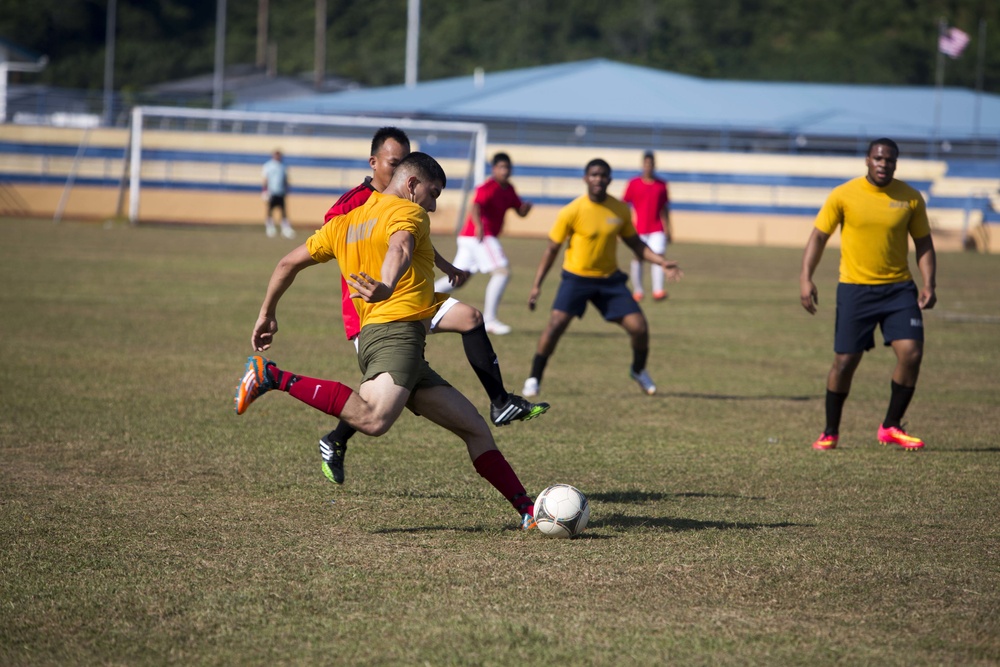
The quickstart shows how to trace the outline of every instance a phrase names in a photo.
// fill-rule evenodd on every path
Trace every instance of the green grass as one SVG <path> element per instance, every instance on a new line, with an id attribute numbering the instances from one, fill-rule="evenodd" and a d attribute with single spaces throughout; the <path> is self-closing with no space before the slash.
<path id="1" fill-rule="evenodd" d="M 580 540 L 560 541 L 514 531 L 516 515 L 474 471 L 459 440 L 409 413 L 383 438 L 356 437 L 348 454 L 347 484 L 334 488 L 321 475 L 315 441 L 334 421 L 286 396 L 267 396 L 239 418 L 232 412 L 232 395 L 270 270 L 290 244 L 265 239 L 260 230 L 133 228 L 4 219 L 0 234 L 0 665 L 128 664 L 573 665 L 661 664 L 918 665 L 1000 663 L 1000 531 L 996 525 L 1000 469 L 1000 259 L 979 255 L 941 254 L 938 307 L 926 317 L 928 339 L 922 376 L 908 416 L 911 429 L 929 442 L 926 452 L 908 453 L 875 445 L 875 428 L 885 412 L 893 356 L 880 346 L 866 357 L 857 374 L 836 452 L 813 452 L 809 445 L 823 427 L 823 382 L 830 364 L 837 254 L 829 251 L 818 273 L 821 313 L 811 318 L 798 305 L 799 250 L 678 245 L 670 250 L 687 272 L 665 304 L 644 304 L 653 332 L 649 369 L 661 393 L 645 398 L 627 375 L 629 354 L 626 335 L 591 312 L 573 325 L 549 364 L 541 396 L 554 406 L 543 418 L 495 431 L 498 443 L 531 493 L 561 481 L 579 486 L 592 500 L 592 523 Z M 336 269 L 321 266 L 303 273 L 282 302 L 274 359 L 294 371 L 357 383 L 357 364 L 340 328 Z M 508 239 L 514 274 L 501 313 L 515 333 L 494 340 L 509 389 L 519 390 L 548 313 L 524 307 L 542 242 Z M 440 335 L 428 341 L 430 363 L 485 410 L 486 401 L 455 337 Z M 486 280 L 477 276 L 459 297 L 480 307 Z M 549 304 L 559 276 L 551 274 L 542 301 Z M 438 238 L 446 257 L 454 241 Z"/>

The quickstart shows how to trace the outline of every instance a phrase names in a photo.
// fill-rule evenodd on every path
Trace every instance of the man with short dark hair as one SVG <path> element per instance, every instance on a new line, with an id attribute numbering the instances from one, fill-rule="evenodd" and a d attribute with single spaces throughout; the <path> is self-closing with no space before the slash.
<path id="1" fill-rule="evenodd" d="M 498 306 L 510 278 L 509 263 L 498 237 L 502 232 L 506 211 L 513 210 L 521 217 L 525 217 L 531 210 L 533 204 L 521 200 L 509 179 L 512 169 L 510 157 L 507 153 L 499 152 L 493 157 L 491 176 L 476 189 L 471 212 L 457 239 L 457 252 L 452 264 L 459 269 L 473 273 L 489 273 L 491 277 L 486 287 L 483 314 L 487 332 L 496 335 L 509 334 L 512 328 L 498 319 Z M 445 277 L 438 280 L 435 287 L 438 292 L 450 293 L 454 288 Z"/>
<path id="2" fill-rule="evenodd" d="M 283 153 L 279 150 L 275 150 L 270 160 L 265 163 L 262 169 L 262 197 L 266 204 L 265 227 L 267 236 L 272 238 L 277 235 L 277 229 L 272 218 L 275 208 L 280 212 L 281 233 L 284 238 L 291 239 L 296 236 L 287 215 L 287 205 L 286 200 L 289 188 L 288 170 L 283 160 Z"/>
<path id="3" fill-rule="evenodd" d="M 500 365 L 486 330 L 483 316 L 477 309 L 454 299 L 446 299 L 430 319 L 430 333 L 459 333 L 462 337 L 463 350 L 490 400 L 491 421 L 497 426 L 533 419 L 547 411 L 548 403 L 533 404 L 507 391 L 503 382 Z M 369 161 L 372 172 L 363 182 L 340 197 L 325 215 L 325 224 L 365 204 L 374 193 L 384 191 L 392 179 L 397 166 L 410 154 L 410 140 L 404 131 L 396 127 L 381 127 L 373 136 Z M 342 484 L 345 479 L 345 461 L 348 442 L 357 431 L 348 421 L 340 420 L 336 427 L 318 440 L 324 476 L 333 483 Z M 346 280 L 342 277 L 341 283 L 342 293 L 341 307 L 345 336 L 356 345 L 361 326 L 358 311 Z M 434 249 L 435 266 L 446 274 L 441 280 L 446 284 L 461 284 L 468 275 L 448 262 Z"/>
<path id="4" fill-rule="evenodd" d="M 621 201 L 631 205 L 634 212 L 634 226 L 639 237 L 656 253 L 664 255 L 671 240 L 671 232 L 669 212 L 669 198 L 667 182 L 656 175 L 655 157 L 653 151 L 646 151 L 643 156 L 641 175 L 629 181 Z M 650 277 L 653 301 L 661 301 L 669 297 L 665 286 L 663 269 L 653 262 L 650 266 Z M 643 279 L 643 260 L 634 257 L 630 264 L 630 275 L 632 282 L 633 296 L 636 301 L 641 301 L 644 296 Z"/>
<path id="5" fill-rule="evenodd" d="M 259 353 L 269 348 L 278 330 L 276 311 L 279 300 L 301 270 L 334 259 L 354 293 L 361 324 L 357 350 L 363 379 L 357 393 L 339 382 L 306 377 L 284 370 L 259 354 L 251 355 L 235 398 L 237 414 L 243 414 L 252 402 L 270 390 L 283 391 L 312 407 L 343 419 L 364 433 L 377 437 L 387 432 L 406 407 L 455 433 L 464 441 L 476 471 L 501 492 L 519 514 L 522 528 L 532 528 L 533 502 L 493 440 L 491 431 L 472 403 L 430 368 L 423 355 L 428 323 L 445 299 L 433 290 L 435 252 L 430 240 L 430 217 L 447 179 L 439 164 L 425 153 L 411 153 L 399 163 L 385 193 L 372 193 L 364 205 L 322 227 L 303 244 L 280 260 L 272 275 L 251 339 L 252 350 Z"/>
<path id="6" fill-rule="evenodd" d="M 837 296 L 834 350 L 835 358 L 827 378 L 825 429 L 811 447 L 818 450 L 836 449 L 843 406 L 850 391 L 852 379 L 864 352 L 875 347 L 874 330 L 879 325 L 885 345 L 892 347 L 897 359 L 887 413 L 876 434 L 881 444 L 895 444 L 908 451 L 924 448 L 924 441 L 903 431 L 901 421 L 914 393 L 922 358 L 924 334 L 922 310 L 933 308 L 936 302 L 936 258 L 925 203 L 919 191 L 894 178 L 899 152 L 896 142 L 884 137 L 870 142 L 866 156 L 867 174 L 834 188 L 820 211 L 804 251 L 800 280 L 800 303 L 811 315 L 817 311 L 818 292 L 812 278 L 829 238 L 837 228 L 841 227 L 841 260 Z M 913 239 L 923 286 L 919 293 L 908 268 L 908 237 Z"/>
<path id="7" fill-rule="evenodd" d="M 546 364 L 573 317 L 582 317 L 589 301 L 600 311 L 605 320 L 619 324 L 629 334 L 633 353 L 630 374 L 646 395 L 654 395 L 657 389 L 646 369 L 649 346 L 648 324 L 642 311 L 626 286 L 627 276 L 618 269 L 616 255 L 619 236 L 636 256 L 662 266 L 668 279 L 675 280 L 683 276 L 678 264 L 652 251 L 636 234 L 628 206 L 608 194 L 607 189 L 611 181 L 611 168 L 605 160 L 595 158 L 586 165 L 584 180 L 587 186 L 587 194 L 577 198 L 561 210 L 549 234 L 549 244 L 542 256 L 528 302 L 530 310 L 535 309 L 543 280 L 553 264 L 563 243 L 569 241 L 564 261 L 561 280 L 552 308 L 549 321 L 539 340 L 530 375 L 521 391 L 526 397 L 537 396 Z"/>

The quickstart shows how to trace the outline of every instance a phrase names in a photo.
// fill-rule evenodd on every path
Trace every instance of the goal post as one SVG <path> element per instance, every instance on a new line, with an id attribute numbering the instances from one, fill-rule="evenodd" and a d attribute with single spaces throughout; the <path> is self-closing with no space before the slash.
<path id="1" fill-rule="evenodd" d="M 302 114 L 148 106 L 137 106 L 132 110 L 128 174 L 129 222 L 164 219 L 164 211 L 146 209 L 142 202 L 151 191 L 179 191 L 242 197 L 261 187 L 260 167 L 274 148 L 281 146 L 290 166 L 292 191 L 297 196 L 323 197 L 331 203 L 341 193 L 357 185 L 365 172 L 370 173 L 368 149 L 373 132 L 381 127 L 394 126 L 406 132 L 415 150 L 426 152 L 440 161 L 449 175 L 448 199 L 457 216 L 456 229 L 463 222 L 469 192 L 486 178 L 487 129 L 485 124 L 384 117 Z M 162 196 L 158 199 L 179 202 L 180 198 Z"/>

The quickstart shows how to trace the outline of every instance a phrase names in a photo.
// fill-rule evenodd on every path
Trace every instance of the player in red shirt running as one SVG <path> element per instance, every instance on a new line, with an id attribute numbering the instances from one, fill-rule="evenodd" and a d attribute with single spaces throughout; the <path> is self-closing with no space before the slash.
<path id="1" fill-rule="evenodd" d="M 511 170 L 510 156 L 502 152 L 496 154 L 492 161 L 492 176 L 477 188 L 471 212 L 457 239 L 457 253 L 452 263 L 459 269 L 473 273 L 490 273 L 491 277 L 486 288 L 483 314 L 487 332 L 496 335 L 506 335 L 512 329 L 497 318 L 498 306 L 510 277 L 509 264 L 498 238 L 502 230 L 506 211 L 512 209 L 521 217 L 526 216 L 532 207 L 532 203 L 522 201 L 509 181 Z M 448 293 L 454 288 L 445 277 L 436 281 L 435 288 L 438 292 Z"/>
<path id="2" fill-rule="evenodd" d="M 473 307 L 450 298 L 442 304 L 434 318 L 426 323 L 431 333 L 448 332 L 461 333 L 465 354 L 491 400 L 491 420 L 496 427 L 533 418 L 547 411 L 549 403 L 532 404 L 521 397 L 508 392 L 504 386 L 498 360 L 486 331 L 482 313 Z M 340 197 L 324 216 L 325 224 L 364 204 L 373 192 L 385 190 L 391 180 L 397 166 L 410 152 L 409 138 L 400 128 L 386 127 L 378 130 L 372 140 L 369 164 L 374 172 L 360 184 Z M 319 440 L 323 472 L 330 481 L 340 484 L 344 481 L 344 460 L 348 441 L 357 431 L 345 421 L 340 421 L 335 429 Z M 346 337 L 357 346 L 357 337 L 360 332 L 360 320 L 347 283 L 342 277 L 342 313 Z M 435 265 L 447 275 L 442 279 L 449 285 L 461 285 L 468 276 L 467 272 L 458 270 L 435 251 Z"/>
<path id="3" fill-rule="evenodd" d="M 653 152 L 648 151 L 643 154 L 643 166 L 642 175 L 629 181 L 622 200 L 631 205 L 634 211 L 634 226 L 640 238 L 656 253 L 664 255 L 671 238 L 668 184 L 655 175 L 655 158 Z M 643 284 L 643 263 L 641 259 L 633 258 L 630 267 L 630 275 L 633 287 L 633 298 L 640 302 L 644 295 Z M 654 301 L 665 300 L 668 296 L 664 283 L 664 271 L 659 265 L 650 264 L 650 273 Z"/>

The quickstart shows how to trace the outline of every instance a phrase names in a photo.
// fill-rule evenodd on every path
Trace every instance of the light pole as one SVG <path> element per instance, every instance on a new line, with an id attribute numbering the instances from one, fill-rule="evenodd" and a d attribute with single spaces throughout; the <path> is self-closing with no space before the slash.
<path id="1" fill-rule="evenodd" d="M 102 124 L 109 127 L 113 120 L 113 82 L 116 36 L 116 14 L 117 0 L 108 0 L 106 23 L 106 48 L 104 70 L 104 86 Z"/>

